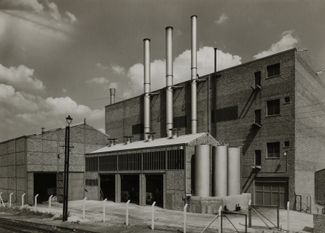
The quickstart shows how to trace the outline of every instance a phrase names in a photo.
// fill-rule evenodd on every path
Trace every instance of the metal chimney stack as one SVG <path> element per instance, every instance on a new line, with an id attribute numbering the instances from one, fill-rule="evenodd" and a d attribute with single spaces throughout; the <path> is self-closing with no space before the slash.
<path id="1" fill-rule="evenodd" d="M 172 138 L 173 134 L 172 130 L 173 128 L 173 68 L 172 47 L 173 27 L 169 26 L 165 28 L 166 34 L 166 125 L 167 137 Z"/>
<path id="2" fill-rule="evenodd" d="M 149 136 L 150 130 L 150 103 L 151 81 L 151 77 L 150 58 L 150 39 L 145 38 L 147 39 L 142 40 L 144 41 L 144 138 L 147 142 Z"/>
<path id="3" fill-rule="evenodd" d="M 191 133 L 193 134 L 197 133 L 197 17 L 198 16 L 195 15 L 191 16 Z"/>
<path id="4" fill-rule="evenodd" d="M 109 89 L 110 95 L 110 104 L 114 104 L 115 103 L 115 99 L 116 89 L 115 88 L 111 88 Z"/>

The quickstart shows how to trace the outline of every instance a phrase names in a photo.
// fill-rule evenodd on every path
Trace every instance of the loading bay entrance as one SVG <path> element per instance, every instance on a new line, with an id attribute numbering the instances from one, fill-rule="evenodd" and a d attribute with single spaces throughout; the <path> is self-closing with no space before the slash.
<path id="1" fill-rule="evenodd" d="M 48 200 L 49 196 L 52 195 L 56 195 L 56 173 L 34 173 L 34 196 L 37 194 L 39 194 L 38 198 L 38 202 L 40 203 Z"/>
<path id="2" fill-rule="evenodd" d="M 100 178 L 100 186 L 101 196 L 104 201 L 105 197 L 107 200 L 115 201 L 115 176 L 114 174 L 108 175 L 102 175 L 101 173 Z"/>
<path id="3" fill-rule="evenodd" d="M 151 205 L 154 201 L 156 202 L 156 206 L 163 207 L 163 196 L 164 192 L 163 187 L 163 176 L 162 174 L 156 175 L 146 175 L 146 203 L 147 205 Z"/>
<path id="4" fill-rule="evenodd" d="M 288 200 L 288 184 L 285 182 L 256 182 L 255 185 L 255 201 L 256 205 L 264 205 L 268 206 L 272 205 L 276 206 L 279 202 L 279 207 L 281 208 L 285 208 Z"/>
<path id="5" fill-rule="evenodd" d="M 131 203 L 139 204 L 139 175 L 137 174 L 135 175 L 121 175 L 121 201 L 123 202 L 127 202 L 129 199 Z"/>

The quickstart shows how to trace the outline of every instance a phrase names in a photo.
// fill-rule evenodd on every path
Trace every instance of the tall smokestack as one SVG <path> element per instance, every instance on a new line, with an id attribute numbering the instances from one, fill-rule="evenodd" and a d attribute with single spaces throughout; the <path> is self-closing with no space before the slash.
<path id="1" fill-rule="evenodd" d="M 172 47 L 173 27 L 169 26 L 165 28 L 166 32 L 166 126 L 167 136 L 171 138 L 173 135 L 172 128 L 173 130 L 173 77 L 173 68 Z"/>
<path id="2" fill-rule="evenodd" d="M 111 88 L 109 89 L 110 95 L 110 104 L 114 104 L 115 103 L 115 99 L 116 89 L 115 88 Z"/>
<path id="3" fill-rule="evenodd" d="M 197 133 L 197 82 L 197 31 L 197 17 L 198 16 L 195 15 L 191 16 L 191 130 L 192 134 L 193 134 Z"/>
<path id="4" fill-rule="evenodd" d="M 148 141 L 150 130 L 150 104 L 151 80 L 150 58 L 150 39 L 145 38 L 147 39 L 142 40 L 144 41 L 144 139 Z"/>

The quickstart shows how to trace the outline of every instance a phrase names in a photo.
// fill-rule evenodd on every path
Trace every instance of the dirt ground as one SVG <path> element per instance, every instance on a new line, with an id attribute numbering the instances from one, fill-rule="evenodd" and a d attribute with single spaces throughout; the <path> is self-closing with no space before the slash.
<path id="1" fill-rule="evenodd" d="M 26 206 L 28 209 L 46 214 L 51 213 L 54 217 L 47 218 L 31 216 L 27 217 L 22 215 L 19 217 L 25 220 L 48 224 L 53 224 L 61 226 L 80 228 L 91 231 L 98 232 L 153 232 L 150 228 L 151 224 L 152 206 L 140 206 L 129 203 L 129 226 L 125 226 L 126 203 L 105 202 L 106 209 L 105 224 L 103 221 L 103 201 L 86 200 L 85 205 L 85 218 L 82 217 L 82 211 L 83 201 L 69 201 L 69 208 L 70 216 L 67 223 L 61 223 L 62 205 L 59 203 L 53 203 L 50 210 L 47 204 L 39 204 L 37 208 Z M 183 232 L 183 212 L 164 209 L 155 207 L 155 232 Z M 276 209 L 259 209 L 259 212 L 271 221 L 264 220 L 264 222 L 254 213 L 252 220 L 252 228 L 248 228 L 248 232 L 263 232 L 267 233 L 280 232 L 274 228 L 268 228 L 265 223 L 270 227 L 276 224 Z M 309 232 L 302 229 L 313 228 L 312 215 L 293 211 L 290 211 L 290 218 L 291 222 L 290 227 L 292 232 Z M 203 214 L 187 213 L 187 232 L 199 232 L 212 221 L 215 215 Z M 244 232 L 245 220 L 243 216 L 232 215 L 228 215 L 223 218 L 223 230 L 225 233 L 230 232 L 236 232 L 235 227 L 239 232 Z M 280 227 L 287 230 L 287 214 L 286 210 L 280 210 Z M 208 232 L 217 232 L 218 224 L 218 219 L 209 228 Z"/>

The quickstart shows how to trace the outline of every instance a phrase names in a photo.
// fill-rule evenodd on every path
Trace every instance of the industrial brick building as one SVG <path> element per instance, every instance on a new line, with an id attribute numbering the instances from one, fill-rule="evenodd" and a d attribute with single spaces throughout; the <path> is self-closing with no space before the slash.
<path id="1" fill-rule="evenodd" d="M 315 192 L 315 172 L 325 168 L 324 154 L 325 150 L 324 137 L 322 130 L 325 115 L 321 103 L 324 97 L 324 86 L 323 82 L 300 56 L 296 49 L 291 49 L 286 51 L 213 73 L 198 78 L 197 85 L 197 122 L 198 132 L 208 132 L 218 141 L 234 146 L 241 146 L 241 191 L 253 193 L 253 203 L 265 205 L 277 204 L 279 199 L 280 206 L 284 207 L 287 200 L 291 201 L 291 208 L 308 210 L 316 208 L 325 198 Z M 144 114 L 144 96 L 142 95 L 106 106 L 106 132 L 120 141 L 125 140 L 124 136 L 133 136 L 133 140 L 143 140 Z M 191 81 L 174 85 L 173 92 L 173 115 L 174 127 L 178 129 L 178 135 L 184 135 L 191 132 Z M 150 123 L 156 138 L 166 137 L 166 92 L 164 88 L 150 94 L 151 114 Z"/>
<path id="2" fill-rule="evenodd" d="M 65 131 L 64 127 L 53 130 L 45 131 L 39 134 L 24 136 L 6 141 L 0 143 L 0 191 L 5 202 L 8 201 L 9 194 L 13 192 L 13 202 L 20 203 L 22 193 L 26 194 L 25 199 L 29 204 L 33 204 L 35 195 L 39 194 L 38 200 L 42 202 L 47 200 L 50 195 L 56 195 L 58 200 L 62 199 L 63 189 L 64 150 Z M 81 199 L 85 196 L 84 181 L 85 160 L 84 157 L 85 153 L 101 148 L 107 144 L 107 135 L 104 134 L 85 123 L 71 126 L 70 135 L 70 145 L 72 146 L 70 154 L 69 198 L 70 200 Z"/>

